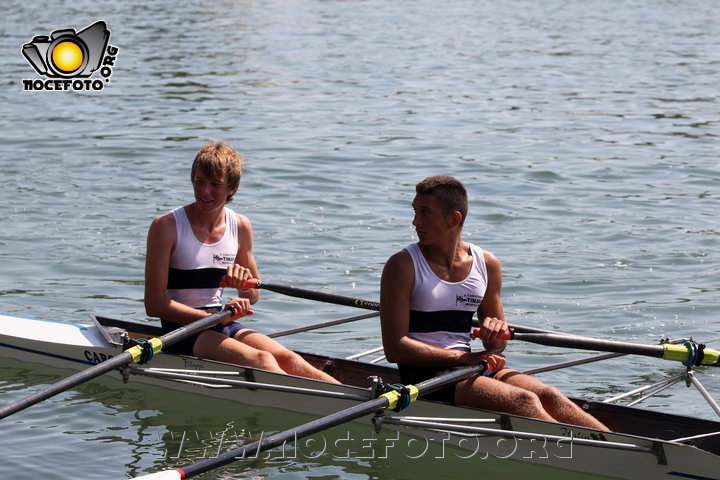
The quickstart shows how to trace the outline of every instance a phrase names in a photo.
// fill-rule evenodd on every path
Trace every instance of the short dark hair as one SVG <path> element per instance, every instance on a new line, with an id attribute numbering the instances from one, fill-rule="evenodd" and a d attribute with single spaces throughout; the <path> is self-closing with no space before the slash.
<path id="1" fill-rule="evenodd" d="M 448 214 L 454 211 L 460 212 L 462 217 L 460 225 L 463 225 L 468 212 L 468 199 L 467 192 L 463 184 L 452 176 L 438 175 L 429 177 L 423 180 L 416 185 L 416 194 L 431 195 L 437 199 Z"/>

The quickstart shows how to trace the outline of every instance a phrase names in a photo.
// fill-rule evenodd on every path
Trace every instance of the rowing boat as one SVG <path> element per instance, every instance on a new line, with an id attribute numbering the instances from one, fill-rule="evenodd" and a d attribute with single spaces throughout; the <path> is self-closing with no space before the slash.
<path id="1" fill-rule="evenodd" d="M 611 428 L 611 433 L 423 400 L 414 403 L 406 412 L 387 412 L 359 420 L 366 424 L 441 444 L 454 452 L 452 462 L 462 461 L 479 476 L 484 472 L 496 478 L 512 478 L 597 479 L 720 479 L 720 422 L 600 402 L 573 399 L 580 405 Z M 254 405 L 319 416 L 355 405 L 374 397 L 383 386 L 399 382 L 397 370 L 390 366 L 299 352 L 313 365 L 326 371 L 341 381 L 340 385 L 181 355 L 163 354 L 151 360 L 152 367 L 130 366 L 108 374 L 117 378 Z M 155 325 L 93 316 L 91 325 L 0 315 L 0 356 L 57 367 L 81 370 L 120 354 L 132 341 L 159 336 L 162 331 Z M 405 451 L 400 457 L 408 459 Z"/>

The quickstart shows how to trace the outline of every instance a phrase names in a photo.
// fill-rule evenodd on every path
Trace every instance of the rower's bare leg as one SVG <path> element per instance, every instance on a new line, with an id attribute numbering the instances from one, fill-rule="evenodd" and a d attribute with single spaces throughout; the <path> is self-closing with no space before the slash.
<path id="1" fill-rule="evenodd" d="M 455 400 L 458 405 L 463 405 L 516 415 L 524 416 L 549 421 L 556 421 L 544 408 L 537 395 L 527 390 L 491 378 L 478 375 L 458 383 L 455 392 Z"/>
<path id="2" fill-rule="evenodd" d="M 602 430 L 609 431 L 608 427 L 591 415 L 584 411 L 556 388 L 547 385 L 533 377 L 513 370 L 505 369 L 498 373 L 495 378 L 506 383 L 532 392 L 537 395 L 545 410 L 554 418 L 559 422 Z"/>
<path id="3" fill-rule="evenodd" d="M 340 383 L 336 379 L 324 372 L 314 367 L 298 354 L 288 349 L 273 339 L 265 335 L 250 329 L 243 329 L 236 333 L 234 338 L 241 342 L 254 348 L 268 352 L 273 355 L 279 366 L 287 373 L 299 376 L 335 383 Z"/>
<path id="4" fill-rule="evenodd" d="M 286 373 L 279 365 L 276 359 L 271 353 L 259 350 L 215 331 L 207 330 L 202 333 L 195 342 L 193 349 L 193 355 L 200 357 L 249 367 L 262 369 L 279 373 Z"/>

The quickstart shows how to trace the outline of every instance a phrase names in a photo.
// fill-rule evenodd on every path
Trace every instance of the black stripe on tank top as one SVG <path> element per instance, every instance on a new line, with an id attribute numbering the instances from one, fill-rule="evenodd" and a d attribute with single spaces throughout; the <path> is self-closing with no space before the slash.
<path id="1" fill-rule="evenodd" d="M 469 332 L 472 326 L 472 318 L 475 311 L 450 310 L 429 312 L 410 310 L 409 332 L 426 333 L 438 331 L 459 332 Z"/>
<path id="2" fill-rule="evenodd" d="M 187 289 L 210 288 L 218 288 L 223 275 L 225 275 L 227 269 L 217 268 L 208 268 L 188 270 L 178 269 L 170 267 L 169 270 L 168 282 L 167 289 Z"/>

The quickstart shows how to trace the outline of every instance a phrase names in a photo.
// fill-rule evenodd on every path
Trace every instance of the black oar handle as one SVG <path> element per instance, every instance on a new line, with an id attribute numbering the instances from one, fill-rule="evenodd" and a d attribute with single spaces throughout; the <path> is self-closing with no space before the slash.
<path id="1" fill-rule="evenodd" d="M 645 356 L 680 362 L 687 366 L 698 366 L 703 365 L 720 366 L 720 352 L 690 340 L 681 345 L 666 343 L 652 345 L 606 340 L 574 335 L 559 334 L 550 332 L 525 332 L 511 327 L 501 339 L 506 340 L 514 339 L 547 346 L 588 350 Z M 478 338 L 480 329 L 475 328 L 471 334 L 472 338 Z"/>
<path id="2" fill-rule="evenodd" d="M 531 333 L 519 332 L 514 328 L 510 328 L 497 340 L 519 340 L 542 345 L 566 348 L 574 348 L 628 354 L 642 355 L 661 358 L 663 357 L 664 349 L 663 345 L 649 345 L 629 343 L 560 334 L 550 333 L 546 332 L 540 333 L 533 332 Z M 472 338 L 478 338 L 480 329 L 475 328 L 471 334 Z"/>
<path id="3" fill-rule="evenodd" d="M 243 288 L 246 289 L 253 288 L 264 289 L 290 296 L 307 299 L 360 308 L 371 310 L 380 310 L 380 303 L 370 300 L 342 295 L 323 292 L 287 285 L 271 284 L 263 283 L 256 279 L 250 279 L 245 281 Z"/>
<path id="4" fill-rule="evenodd" d="M 323 301 L 330 303 L 377 311 L 380 311 L 380 303 L 376 301 L 342 295 L 334 294 L 287 285 L 272 284 L 264 283 L 256 279 L 246 280 L 242 288 L 247 289 L 254 288 L 263 289 L 290 296 L 312 300 Z M 513 329 L 518 332 L 541 333 L 545 333 L 550 331 L 537 328 L 511 324 L 507 324 Z"/>

